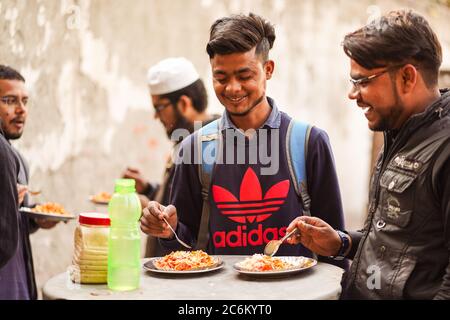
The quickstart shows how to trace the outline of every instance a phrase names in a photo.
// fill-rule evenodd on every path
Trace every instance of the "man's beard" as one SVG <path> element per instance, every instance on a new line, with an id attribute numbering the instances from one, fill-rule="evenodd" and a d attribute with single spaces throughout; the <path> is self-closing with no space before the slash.
<path id="1" fill-rule="evenodd" d="M 0 118 L 0 133 L 3 133 L 5 138 L 8 140 L 16 140 L 22 137 L 23 131 L 15 133 L 11 133 L 8 131 L 7 130 L 3 124 L 4 123 Z"/>
<path id="2" fill-rule="evenodd" d="M 192 133 L 194 132 L 194 124 L 186 119 L 176 108 L 174 108 L 175 116 L 176 116 L 176 120 L 173 126 L 170 131 L 166 131 L 169 138 L 170 140 L 172 137 L 172 133 L 177 129 L 185 129 Z"/>
<path id="3" fill-rule="evenodd" d="M 21 138 L 21 137 L 23 133 L 24 132 L 20 132 L 15 134 L 11 134 L 7 132 L 5 132 L 5 138 L 8 140 L 16 140 L 20 138 Z"/>
<path id="4" fill-rule="evenodd" d="M 400 117 L 403 112 L 404 108 L 399 95 L 397 89 L 394 84 L 393 89 L 393 93 L 395 100 L 393 105 L 390 109 L 388 116 L 384 116 L 380 115 L 380 120 L 378 124 L 375 128 L 372 129 L 372 131 L 386 131 L 394 129 L 395 124 Z"/>

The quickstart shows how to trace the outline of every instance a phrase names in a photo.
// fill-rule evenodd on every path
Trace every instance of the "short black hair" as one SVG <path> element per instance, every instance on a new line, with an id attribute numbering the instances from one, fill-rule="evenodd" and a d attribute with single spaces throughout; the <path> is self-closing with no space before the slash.
<path id="1" fill-rule="evenodd" d="M 161 98 L 165 98 L 169 99 L 172 104 L 176 105 L 181 96 L 185 95 L 191 99 L 195 110 L 201 113 L 207 108 L 207 93 L 203 81 L 199 79 L 187 87 L 186 87 L 170 93 L 160 95 Z"/>
<path id="2" fill-rule="evenodd" d="M 4 65 L 0 65 L 0 79 L 3 80 L 16 80 L 20 81 L 25 82 L 25 78 L 16 70 L 8 66 Z"/>
<path id="3" fill-rule="evenodd" d="M 346 55 L 357 62 L 358 64 L 367 69 L 372 69 L 386 66 L 410 63 L 417 66 L 419 71 L 422 75 L 427 86 L 430 87 L 436 86 L 438 82 L 439 71 L 442 61 L 442 48 L 436 35 L 424 17 L 410 10 L 394 10 L 373 21 L 365 26 L 353 32 L 346 35 L 343 42 L 343 48 Z"/>
<path id="4" fill-rule="evenodd" d="M 211 60 L 217 54 L 223 55 L 235 53 L 241 53 L 249 51 L 256 47 L 256 55 L 261 55 L 264 61 L 267 61 L 269 51 L 273 46 L 276 36 L 274 26 L 262 17 L 252 13 L 248 15 L 233 15 L 216 20 L 211 27 L 210 32 L 210 38 L 206 48 L 207 52 Z"/>

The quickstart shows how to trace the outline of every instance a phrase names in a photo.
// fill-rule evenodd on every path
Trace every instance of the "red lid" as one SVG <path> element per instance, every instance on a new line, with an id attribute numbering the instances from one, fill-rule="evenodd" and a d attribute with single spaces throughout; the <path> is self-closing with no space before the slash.
<path id="1" fill-rule="evenodd" d="M 101 213 L 90 212 L 86 212 L 84 213 L 80 213 L 79 216 L 79 223 L 82 224 L 88 225 L 105 226 L 110 226 L 110 219 L 108 215 L 109 214 Z"/>

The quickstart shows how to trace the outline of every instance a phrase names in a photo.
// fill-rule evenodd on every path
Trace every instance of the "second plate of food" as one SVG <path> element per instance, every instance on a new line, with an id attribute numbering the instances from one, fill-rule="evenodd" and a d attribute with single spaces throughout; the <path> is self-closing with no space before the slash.
<path id="1" fill-rule="evenodd" d="M 254 276 L 259 276 L 263 277 L 268 276 L 281 276 L 299 272 L 312 268 L 317 264 L 316 260 L 311 258 L 300 256 L 288 256 L 272 257 L 260 254 L 256 254 L 233 265 L 233 268 L 238 272 L 242 274 Z"/>
<path id="2" fill-rule="evenodd" d="M 89 197 L 89 200 L 94 203 L 97 204 L 104 205 L 108 205 L 110 200 L 111 200 L 112 196 L 110 193 L 106 192 L 101 192 Z"/>

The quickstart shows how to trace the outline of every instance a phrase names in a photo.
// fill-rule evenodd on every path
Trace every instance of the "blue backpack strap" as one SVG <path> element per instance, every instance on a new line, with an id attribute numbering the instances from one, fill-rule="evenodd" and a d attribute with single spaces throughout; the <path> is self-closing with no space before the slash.
<path id="1" fill-rule="evenodd" d="M 201 159 L 199 170 L 199 176 L 203 186 L 203 182 L 207 183 L 207 181 L 202 181 L 203 177 L 205 174 L 210 176 L 212 174 L 212 170 L 214 166 L 217 153 L 219 126 L 219 118 L 202 127 L 198 132 L 198 148 L 197 150 L 202 152 L 201 153 L 198 158 L 199 160 Z M 210 180 L 210 177 L 209 178 L 205 180 Z"/>
<path id="2" fill-rule="evenodd" d="M 308 145 L 310 133 L 312 127 L 309 124 L 291 119 L 288 127 L 286 143 L 286 149 L 289 169 L 294 186 L 295 191 L 302 201 L 304 211 L 304 215 L 311 215 L 310 210 L 310 205 L 311 201 L 308 193 L 307 184 L 306 161 L 307 157 Z"/>
<path id="3" fill-rule="evenodd" d="M 196 250 L 206 250 L 209 240 L 209 217 L 210 215 L 209 196 L 213 168 L 218 154 L 220 137 L 219 128 L 220 119 L 211 122 L 200 129 L 197 133 L 197 144 L 196 149 L 198 153 L 196 158 L 199 162 L 198 167 L 199 172 L 198 173 L 202 188 L 202 198 L 203 200 L 202 211 L 197 239 L 195 247 Z"/>
<path id="4" fill-rule="evenodd" d="M 307 187 L 307 178 L 306 163 L 308 151 L 308 145 L 310 134 L 312 127 L 311 125 L 291 119 L 290 123 L 288 127 L 286 143 L 286 148 L 288 163 L 291 179 L 294 183 L 294 189 L 301 200 L 303 205 L 303 215 L 307 216 L 311 216 L 310 207 L 311 202 Z M 312 257 L 317 260 L 318 256 L 312 251 Z"/>

